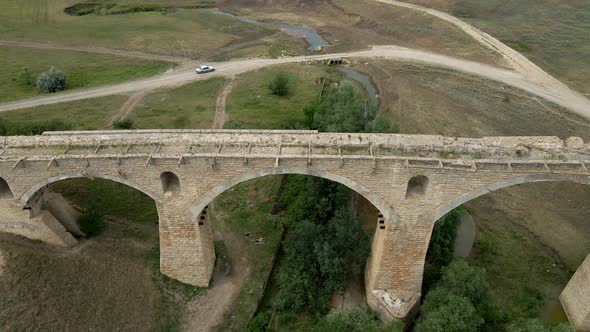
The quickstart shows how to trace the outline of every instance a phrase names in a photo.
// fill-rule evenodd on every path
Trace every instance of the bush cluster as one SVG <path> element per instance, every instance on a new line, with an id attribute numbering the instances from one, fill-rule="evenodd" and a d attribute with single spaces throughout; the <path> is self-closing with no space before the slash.
<path id="1" fill-rule="evenodd" d="M 122 119 L 124 120 L 120 120 L 114 121 L 113 126 L 114 129 L 132 129 L 133 127 L 133 121 L 128 119 Z"/>
<path id="2" fill-rule="evenodd" d="M 104 216 L 100 213 L 95 208 L 91 208 L 83 214 L 78 218 L 78 223 L 82 231 L 86 236 L 87 238 L 91 238 L 99 234 L 104 230 L 105 226 Z"/>
<path id="3" fill-rule="evenodd" d="M 271 90 L 272 94 L 279 96 L 285 96 L 289 94 L 290 88 L 289 75 L 285 72 L 282 71 L 278 73 L 274 77 L 269 84 L 269 89 Z"/>
<path id="4" fill-rule="evenodd" d="M 63 71 L 58 69 L 52 66 L 48 71 L 43 73 L 37 78 L 36 85 L 39 91 L 45 93 L 51 93 L 61 91 L 65 89 L 66 85 L 66 75 Z"/>
<path id="5" fill-rule="evenodd" d="M 72 126 L 59 120 L 53 120 L 45 122 L 34 123 L 26 124 L 16 124 L 8 122 L 0 118 L 0 136 L 25 136 L 38 135 L 46 131 L 62 131 L 71 130 Z"/>
<path id="6" fill-rule="evenodd" d="M 308 128 L 328 132 L 370 132 L 393 133 L 398 132 L 398 128 L 393 124 L 377 112 L 377 106 L 362 93 L 356 85 L 349 81 L 344 81 L 334 84 L 330 84 L 321 97 L 304 108 L 305 115 Z"/>

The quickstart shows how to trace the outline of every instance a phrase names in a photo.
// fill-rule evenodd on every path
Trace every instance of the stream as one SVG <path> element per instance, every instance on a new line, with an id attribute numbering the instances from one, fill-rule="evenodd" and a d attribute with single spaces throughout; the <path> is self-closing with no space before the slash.
<path id="1" fill-rule="evenodd" d="M 278 29 L 291 36 L 305 39 L 309 45 L 308 50 L 311 51 L 321 51 L 322 47 L 331 45 L 327 41 L 323 39 L 315 29 L 304 26 L 285 23 L 261 22 L 254 19 L 238 16 L 231 13 L 216 9 L 209 11 L 212 13 L 231 17 L 241 22 L 252 24 L 265 27 L 270 27 Z"/>
<path id="2" fill-rule="evenodd" d="M 343 67 L 338 70 L 343 73 L 347 77 L 357 82 L 362 85 L 368 96 L 377 106 L 379 102 L 378 97 L 378 91 L 376 87 L 371 80 L 371 78 L 366 74 L 347 67 Z"/>

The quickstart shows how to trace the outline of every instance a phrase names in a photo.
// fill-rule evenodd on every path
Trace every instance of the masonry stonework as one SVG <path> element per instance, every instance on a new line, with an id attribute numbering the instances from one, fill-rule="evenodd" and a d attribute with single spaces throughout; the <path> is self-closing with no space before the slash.
<path id="1" fill-rule="evenodd" d="M 14 198 L 6 198 L 14 207 L 30 209 L 35 199 L 48 184 L 72 177 L 97 177 L 119 182 L 141 191 L 155 200 L 158 209 L 160 228 L 161 272 L 171 277 L 195 285 L 208 286 L 215 258 L 211 229 L 208 220 L 207 207 L 216 196 L 239 183 L 262 176 L 281 174 L 302 174 L 321 177 L 343 184 L 366 198 L 379 210 L 381 215 L 378 223 L 366 272 L 368 302 L 384 319 L 403 318 L 416 309 L 419 302 L 424 262 L 434 222 L 457 206 L 491 191 L 518 184 L 539 181 L 569 181 L 590 184 L 590 145 L 578 138 L 564 140 L 554 137 L 490 137 L 475 139 L 417 135 L 359 134 L 319 133 L 312 131 L 150 130 L 142 131 L 55 132 L 33 137 L 0 137 L 0 178 L 7 183 Z M 40 226 L 40 221 L 31 221 L 28 215 L 10 214 L 21 222 Z M 162 176 L 165 172 L 167 179 L 179 180 L 169 189 L 163 187 Z M 33 230 L 19 235 L 39 238 Z M 76 231 L 71 226 L 63 226 L 68 234 Z M 409 181 L 413 185 L 411 194 L 407 193 Z M 14 232 L 4 226 L 3 231 Z"/>

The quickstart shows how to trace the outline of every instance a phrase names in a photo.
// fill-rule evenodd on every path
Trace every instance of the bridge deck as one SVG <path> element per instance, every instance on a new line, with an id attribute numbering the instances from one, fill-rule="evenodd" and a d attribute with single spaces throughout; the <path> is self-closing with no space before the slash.
<path id="1" fill-rule="evenodd" d="M 277 165 L 283 159 L 307 159 L 310 165 L 314 159 L 361 159 L 388 160 L 403 163 L 404 167 L 417 168 L 467 169 L 481 171 L 588 173 L 590 162 L 590 145 L 578 138 L 560 139 L 556 137 L 504 137 L 460 138 L 426 135 L 320 133 L 316 131 L 294 130 L 289 131 L 271 130 L 134 130 L 130 131 L 95 131 L 49 132 L 39 136 L 0 138 L 0 162 L 13 162 L 16 166 L 27 160 L 43 160 L 109 158 L 145 158 L 147 164 L 153 159 L 177 159 L 180 163 L 189 158 L 273 158 Z"/>

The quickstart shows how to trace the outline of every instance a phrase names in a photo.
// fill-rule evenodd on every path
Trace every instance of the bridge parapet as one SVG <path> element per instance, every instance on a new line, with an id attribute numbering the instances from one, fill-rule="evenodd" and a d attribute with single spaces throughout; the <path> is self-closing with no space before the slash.
<path id="1" fill-rule="evenodd" d="M 318 159 L 365 160 L 381 161 L 385 160 L 399 163 L 406 168 L 455 169 L 486 170 L 515 172 L 588 173 L 590 158 L 590 145 L 579 138 L 574 137 L 563 140 L 556 137 L 511 137 L 455 138 L 427 135 L 363 134 L 319 133 L 315 131 L 200 130 L 162 131 L 147 130 L 143 131 L 51 132 L 41 136 L 23 137 L 3 137 L 0 146 L 0 161 L 11 161 L 18 164 L 31 160 L 58 161 L 62 159 L 87 159 L 104 158 L 111 159 L 144 158 L 147 164 L 156 159 L 175 159 L 180 164 L 190 158 L 210 158 L 214 161 L 218 158 L 242 158 L 246 164 L 249 158 L 273 158 L 277 166 L 285 159 L 307 159 L 309 164 Z"/>

